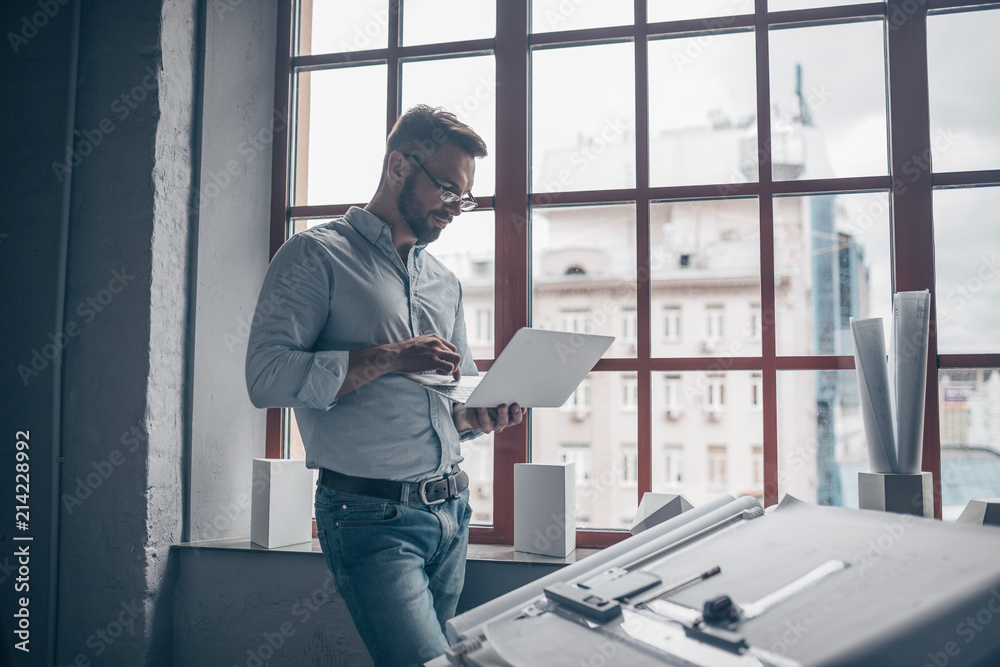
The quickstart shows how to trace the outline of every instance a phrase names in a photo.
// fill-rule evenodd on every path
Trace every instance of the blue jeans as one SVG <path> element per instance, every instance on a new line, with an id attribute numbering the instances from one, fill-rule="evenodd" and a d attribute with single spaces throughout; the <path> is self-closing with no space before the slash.
<path id="1" fill-rule="evenodd" d="M 318 485 L 315 498 L 315 509 L 318 538 L 339 591 L 372 658 L 379 667 L 420 665 L 443 654 L 448 645 L 444 633 L 444 622 L 453 616 L 463 587 L 471 510 L 468 504 L 468 489 L 460 496 L 432 506 L 414 505 L 337 491 Z"/>

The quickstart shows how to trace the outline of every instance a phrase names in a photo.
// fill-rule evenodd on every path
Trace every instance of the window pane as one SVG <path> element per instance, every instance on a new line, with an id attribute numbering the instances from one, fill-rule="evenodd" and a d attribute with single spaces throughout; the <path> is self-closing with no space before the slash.
<path id="1" fill-rule="evenodd" d="M 633 24 L 633 2 L 584 2 L 580 0 L 531 0 L 531 31 L 538 33 L 624 25 Z"/>
<path id="2" fill-rule="evenodd" d="M 724 17 L 706 21 L 706 27 L 713 29 L 727 27 L 726 17 L 754 13 L 754 0 L 700 0 L 696 2 L 692 2 L 677 0 L 648 0 L 647 7 L 648 20 L 652 23 L 665 21 L 717 17 Z"/>
<path id="3" fill-rule="evenodd" d="M 296 205 L 306 205 L 367 202 L 375 192 L 379 181 L 386 137 L 385 111 L 386 107 L 386 64 L 299 73 L 297 84 L 299 111 L 295 131 L 294 183 L 292 189 L 292 199 Z M 343 104 L 344 90 L 351 91 L 352 104 Z"/>
<path id="4" fill-rule="evenodd" d="M 825 370 L 821 371 L 782 371 L 777 374 L 777 404 L 794 409 L 778 409 L 778 495 L 790 494 L 801 500 L 822 505 L 858 507 L 858 471 L 869 471 L 856 372 L 852 370 Z"/>
<path id="5" fill-rule="evenodd" d="M 1000 369 L 945 369 L 939 371 L 939 386 L 941 461 L 942 515 L 945 520 L 956 520 L 970 499 L 1000 498 L 1000 402 Z"/>
<path id="6" fill-rule="evenodd" d="M 883 21 L 866 21 L 846 24 L 770 31 L 770 78 L 772 114 L 772 172 L 774 180 L 783 180 L 884 175 L 888 173 L 885 69 Z"/>
<path id="7" fill-rule="evenodd" d="M 1000 9 L 929 16 L 927 28 L 932 158 L 934 171 L 941 172 L 1000 168 L 1000 78 L 996 74 L 996 63 L 1000 61 L 1000 42 L 995 38 L 1000 32 Z"/>
<path id="8" fill-rule="evenodd" d="M 891 328 L 891 257 L 889 243 L 889 206 L 887 193 L 853 194 L 774 198 L 774 211 L 776 318 L 776 350 L 779 355 L 853 355 L 853 346 L 850 329 L 850 317 L 882 317 L 887 337 Z"/>
<path id="9" fill-rule="evenodd" d="M 387 0 L 355 0 L 349 3 L 338 0 L 302 0 L 300 4 L 300 29 L 298 53 L 302 55 L 361 51 L 388 47 L 389 8 Z"/>
<path id="10" fill-rule="evenodd" d="M 467 335 L 474 357 L 478 359 L 492 359 L 494 355 L 493 329 L 495 306 L 495 216 L 493 210 L 476 210 L 463 213 L 443 232 L 440 238 L 429 246 L 430 252 L 456 274 L 461 283 Z"/>
<path id="11" fill-rule="evenodd" d="M 442 107 L 458 116 L 459 120 L 473 128 L 486 142 L 489 153 L 486 158 L 476 160 L 474 195 L 492 196 L 495 188 L 496 123 L 496 72 L 494 55 L 404 62 L 402 66 L 402 80 L 401 107 L 404 111 L 417 104 L 425 104 L 435 107 Z"/>
<path id="12" fill-rule="evenodd" d="M 740 182 L 757 179 L 757 151 L 754 35 L 751 31 L 733 34 L 716 34 L 651 40 L 649 44 L 649 96 L 650 186 L 662 186 Z"/>
<path id="13" fill-rule="evenodd" d="M 496 33 L 496 7 L 495 0 L 402 0 L 402 43 L 406 46 L 420 44 L 427 44 L 493 38 Z"/>
<path id="14" fill-rule="evenodd" d="M 805 9 L 866 3 L 869 0 L 768 0 L 768 11 L 773 12 L 791 10 Z"/>
<path id="15" fill-rule="evenodd" d="M 1000 353 L 1000 341 L 997 336 L 1000 326 L 1000 187 L 934 190 L 934 211 L 938 346 L 941 353 Z"/>
<path id="16" fill-rule="evenodd" d="M 299 218 L 291 220 L 291 224 L 289 236 L 293 235 L 305 230 L 330 221 L 333 218 Z"/>
<path id="17" fill-rule="evenodd" d="M 755 478 L 755 448 L 763 442 L 763 414 L 750 403 L 753 376 L 749 371 L 720 372 L 657 372 L 652 375 L 652 492 L 681 493 L 696 506 L 725 493 L 754 496 L 763 500 L 763 482 Z"/>
<path id="18" fill-rule="evenodd" d="M 531 165 L 531 183 L 533 192 L 554 192 L 635 187 L 634 92 L 634 56 L 631 42 L 591 46 L 538 50 L 532 52 Z"/>
<path id="19" fill-rule="evenodd" d="M 533 262 L 532 271 L 532 327 L 563 330 L 618 336 L 623 312 L 636 307 L 636 288 L 635 213 L 634 204 L 621 205 L 546 207 L 533 209 L 531 218 Z M 616 338 L 605 357 L 635 357 L 636 349 L 627 340 Z"/>
<path id="20" fill-rule="evenodd" d="M 670 357 L 695 356 L 750 356 L 762 354 L 759 336 L 754 337 L 754 305 L 760 305 L 760 255 L 757 199 L 742 199 L 653 203 L 650 208 L 651 339 L 653 356 Z"/>
<path id="21" fill-rule="evenodd" d="M 466 471 L 470 478 L 470 488 L 469 503 L 473 511 L 471 523 L 475 525 L 484 525 L 488 526 L 493 524 L 493 481 L 494 441 L 493 434 L 488 434 L 462 444 L 462 454 L 465 458 L 461 465 L 462 470 Z"/>
<path id="22" fill-rule="evenodd" d="M 638 505 L 635 482 L 630 481 L 627 466 L 631 454 L 635 452 L 638 428 L 637 413 L 620 407 L 619 396 L 625 374 L 612 372 L 591 372 L 585 381 L 588 388 L 587 405 L 572 409 L 536 409 L 532 411 L 529 460 L 541 463 L 576 462 L 576 527 L 629 529 Z"/>

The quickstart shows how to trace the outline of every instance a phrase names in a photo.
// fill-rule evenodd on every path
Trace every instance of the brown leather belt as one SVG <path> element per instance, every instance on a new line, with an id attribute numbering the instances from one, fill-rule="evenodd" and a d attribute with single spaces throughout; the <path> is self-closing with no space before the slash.
<path id="1" fill-rule="evenodd" d="M 433 505 L 442 503 L 449 498 L 454 497 L 469 486 L 469 476 L 456 465 L 451 474 L 434 477 L 417 482 L 406 482 L 349 476 L 324 468 L 320 469 L 319 484 L 336 491 L 381 498 L 396 502 L 406 502 L 412 504 Z"/>

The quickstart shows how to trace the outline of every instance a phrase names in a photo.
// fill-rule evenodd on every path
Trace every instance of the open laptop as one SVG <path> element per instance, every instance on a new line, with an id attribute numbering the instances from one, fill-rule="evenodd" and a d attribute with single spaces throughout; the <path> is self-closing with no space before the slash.
<path id="1" fill-rule="evenodd" d="M 485 375 L 464 376 L 457 382 L 449 375 L 439 375 L 435 373 L 404 373 L 403 376 L 468 407 L 495 407 L 499 405 L 517 403 L 522 407 L 561 407 L 610 345 L 615 337 L 544 330 L 525 327 L 518 330 Z"/>

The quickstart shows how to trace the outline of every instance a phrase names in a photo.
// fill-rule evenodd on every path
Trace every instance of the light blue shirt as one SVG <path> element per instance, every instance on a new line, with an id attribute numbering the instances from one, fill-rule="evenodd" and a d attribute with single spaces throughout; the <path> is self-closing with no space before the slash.
<path id="1" fill-rule="evenodd" d="M 455 344 L 461 356 L 462 375 L 477 375 L 465 330 L 461 285 L 455 275 L 421 246 L 412 247 L 405 266 L 391 241 L 390 229 L 379 217 L 354 206 L 343 216 L 295 235 L 281 247 L 269 265 L 252 322 L 246 361 L 246 380 L 251 400 L 256 407 L 292 407 L 305 445 L 307 468 L 322 467 L 352 476 L 413 481 L 445 473 L 462 460 L 459 435 L 453 423 L 450 401 L 395 373 L 386 374 L 337 399 L 348 368 L 349 351 L 435 333 Z"/>

